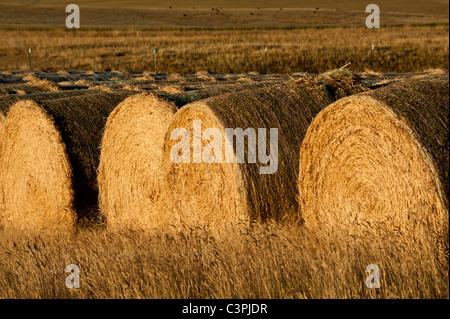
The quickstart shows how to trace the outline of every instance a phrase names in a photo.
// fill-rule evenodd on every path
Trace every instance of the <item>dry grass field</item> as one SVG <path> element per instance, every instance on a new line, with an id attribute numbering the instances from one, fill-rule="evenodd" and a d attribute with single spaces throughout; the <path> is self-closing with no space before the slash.
<path id="1" fill-rule="evenodd" d="M 448 68 L 449 43 L 448 38 L 448 1 L 379 1 L 382 29 L 366 29 L 365 24 L 367 13 L 359 1 L 303 1 L 301 5 L 291 0 L 283 0 L 275 5 L 268 1 L 230 1 L 219 5 L 212 1 L 173 1 L 163 4 L 159 1 L 78 1 L 81 12 L 81 28 L 76 30 L 65 29 L 65 6 L 57 1 L 20 1 L 0 2 L 0 70 L 23 70 L 29 68 L 27 48 L 32 48 L 32 68 L 44 70 L 92 70 L 96 71 L 129 70 L 137 71 L 154 70 L 152 48 L 157 47 L 157 72 L 189 74 L 204 70 L 214 73 L 241 73 L 253 71 L 266 72 L 264 47 L 268 47 L 268 73 L 321 72 L 340 67 L 351 61 L 353 71 L 360 72 L 372 68 L 379 72 L 416 72 L 431 68 Z M 372 67 L 371 44 L 375 45 L 374 65 Z"/>
<path id="2" fill-rule="evenodd" d="M 208 230 L 200 227 L 175 232 L 146 234 L 138 232 L 113 233 L 99 230 L 95 231 L 84 230 L 73 236 L 36 237 L 0 238 L 0 298 L 185 298 L 226 298 L 275 299 L 335 298 L 449 298 L 448 262 L 436 259 L 435 243 L 419 242 L 403 244 L 400 236 L 385 232 L 382 236 L 363 233 L 359 235 L 335 232 L 329 233 L 272 224 L 256 225 L 250 230 L 234 225 L 225 231 L 225 236 L 212 237 Z M 68 264 L 77 264 L 80 268 L 80 289 L 67 289 L 64 283 L 68 274 L 63 271 Z M 365 270 L 368 264 L 377 264 L 380 268 L 380 289 L 368 289 L 364 283 L 368 274 Z"/>
<path id="3" fill-rule="evenodd" d="M 449 39 L 449 29 L 447 25 L 389 27 L 376 30 L 363 27 L 352 27 L 258 30 L 164 30 L 160 31 L 130 30 L 112 30 L 108 31 L 92 30 L 67 31 L 63 30 L 3 30 L 0 34 L 0 70 L 27 70 L 29 66 L 27 49 L 32 48 L 32 68 L 51 71 L 74 70 L 111 71 L 117 70 L 154 71 L 154 63 L 151 48 L 157 46 L 157 72 L 170 73 L 192 74 L 198 71 L 207 71 L 211 73 L 244 73 L 253 71 L 264 73 L 266 69 L 264 47 L 268 47 L 268 73 L 321 72 L 340 67 L 351 62 L 351 67 L 356 73 L 372 69 L 371 44 L 375 45 L 373 69 L 378 72 L 416 72 L 431 68 L 439 68 L 448 69 Z"/>
<path id="4" fill-rule="evenodd" d="M 448 186 L 448 126 L 449 0 L 379 0 L 382 28 L 369 30 L 364 25 L 367 14 L 360 0 L 337 1 L 331 0 L 279 1 L 143 0 L 76 0 L 81 10 L 81 29 L 65 29 L 66 4 L 56 0 L 0 1 L 0 299 L 383 299 L 449 299 Z M 168 128 L 188 124 L 201 118 L 208 125 L 220 127 L 277 127 L 280 131 L 279 175 L 265 176 L 256 173 L 257 165 L 225 167 L 224 163 L 195 167 L 172 162 Z M 80 288 L 66 288 L 66 265 L 80 266 Z M 380 266 L 380 288 L 370 290 L 366 285 L 367 265 Z M 242 217 L 231 220 L 234 207 L 241 207 Z M 157 48 L 155 73 L 152 48 Z M 104 193 L 114 197 L 105 205 Z M 32 51 L 30 71 L 28 48 Z M 59 218 L 71 218 L 64 224 Z"/>

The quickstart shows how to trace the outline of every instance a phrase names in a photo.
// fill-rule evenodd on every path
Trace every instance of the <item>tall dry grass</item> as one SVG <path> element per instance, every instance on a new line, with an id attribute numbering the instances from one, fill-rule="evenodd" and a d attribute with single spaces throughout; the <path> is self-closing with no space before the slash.
<path id="1" fill-rule="evenodd" d="M 265 225 L 255 224 L 251 230 L 234 226 L 220 235 L 212 236 L 207 229 L 187 228 L 180 232 L 147 234 L 135 232 L 114 233 L 102 231 L 83 230 L 72 236 L 6 238 L 4 233 L 0 241 L 0 298 L 445 298 L 449 298 L 448 257 L 438 260 L 432 243 L 404 243 L 398 235 L 387 233 L 372 235 L 363 231 L 351 235 L 339 232 L 319 233 L 313 229 L 278 226 L 270 223 Z M 81 269 L 79 289 L 68 289 L 65 285 L 65 267 L 69 264 L 77 264 Z M 377 264 L 380 269 L 381 288 L 377 289 L 368 289 L 365 284 L 366 276 L 365 269 L 368 264 Z"/>

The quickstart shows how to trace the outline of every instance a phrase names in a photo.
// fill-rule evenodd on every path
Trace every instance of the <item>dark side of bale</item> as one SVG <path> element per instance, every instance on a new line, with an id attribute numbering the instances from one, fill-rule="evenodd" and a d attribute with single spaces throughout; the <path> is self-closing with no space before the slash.
<path id="1" fill-rule="evenodd" d="M 398 117 L 404 120 L 412 130 L 416 138 L 426 150 L 431 157 L 435 165 L 442 190 L 441 198 L 448 212 L 448 202 L 449 182 L 448 178 L 449 164 L 449 141 L 448 137 L 449 101 L 449 74 L 408 79 L 384 88 L 382 88 L 366 93 L 374 98 L 388 105 L 396 113 Z"/>
<path id="2" fill-rule="evenodd" d="M 22 100 L 32 100 L 36 102 L 53 100 L 67 98 L 82 96 L 89 94 L 94 94 L 100 92 L 96 92 L 84 90 L 72 90 L 74 91 L 57 92 L 37 93 L 21 95 L 17 94 L 11 94 L 0 96 L 0 110 L 5 114 L 7 114 L 10 107 L 15 103 Z"/>
<path id="3" fill-rule="evenodd" d="M 236 84 L 215 84 L 210 87 L 193 90 L 189 90 L 181 93 L 163 94 L 158 94 L 158 96 L 162 98 L 172 102 L 179 108 L 190 103 L 203 99 L 205 99 L 216 96 L 255 88 L 269 86 L 268 84 L 264 83 L 251 83 L 253 84 L 241 83 Z"/>

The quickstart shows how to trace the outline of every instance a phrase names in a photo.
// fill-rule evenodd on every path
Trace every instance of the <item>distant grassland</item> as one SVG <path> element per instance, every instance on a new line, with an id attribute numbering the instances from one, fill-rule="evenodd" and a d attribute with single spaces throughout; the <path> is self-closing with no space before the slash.
<path id="1" fill-rule="evenodd" d="M 254 28 L 277 27 L 338 26 L 365 26 L 365 21 L 368 15 L 365 11 L 365 5 L 360 4 L 352 9 L 322 8 L 318 4 L 302 8 L 261 8 L 257 7 L 243 8 L 223 8 L 215 4 L 208 8 L 188 7 L 179 7 L 175 6 L 170 9 L 168 4 L 163 8 L 145 6 L 141 8 L 133 7 L 120 7 L 112 5 L 96 6 L 80 4 L 80 20 L 81 28 L 206 28 Z M 26 5 L 11 5 L 0 3 L 0 27 L 55 27 L 64 28 L 67 15 L 64 4 L 44 6 L 38 4 Z M 425 7 L 418 8 L 411 8 L 412 11 L 388 11 L 385 5 L 380 10 L 380 20 L 382 25 L 408 25 L 415 24 L 448 23 L 448 9 L 434 10 L 432 14 Z M 409 10 L 409 6 L 403 9 Z"/>
<path id="2" fill-rule="evenodd" d="M 449 69 L 449 24 L 428 25 L 392 26 L 379 29 L 368 29 L 364 27 L 317 27 L 295 28 L 237 29 L 216 30 L 212 29 L 173 29 L 151 30 L 126 29 L 110 30 L 83 29 L 77 30 L 51 29 L 5 29 L 0 32 L 0 70 L 25 70 L 29 68 L 27 49 L 32 48 L 32 69 L 57 71 L 62 70 L 87 70 L 104 71 L 119 70 L 152 71 L 154 66 L 151 48 L 157 46 L 157 71 L 168 73 L 194 73 L 198 71 L 208 71 L 214 73 L 240 73 L 253 71 L 265 72 L 264 46 L 268 47 L 268 72 L 273 73 L 321 72 L 340 67 L 350 62 L 352 70 L 359 72 L 372 69 L 371 44 L 375 44 L 374 59 L 374 72 L 413 72 L 431 68 Z"/>
<path id="3" fill-rule="evenodd" d="M 347 0 L 343 1 L 329 0 L 279 0 L 275 1 L 267 0 L 248 0 L 244 1 L 236 0 L 173 0 L 168 1 L 158 0 L 77 0 L 76 3 L 82 7 L 133 8 L 139 9 L 156 8 L 188 8 L 205 9 L 215 8 L 232 9 L 259 8 L 263 9 L 272 8 L 315 8 L 328 9 L 351 10 L 363 10 L 367 4 L 372 2 L 363 2 L 360 0 Z M 432 14 L 439 15 L 448 14 L 448 0 L 430 0 L 426 1 L 418 0 L 377 0 L 376 3 L 383 11 L 409 13 Z M 4 0 L 2 3 L 19 6 L 39 6 L 52 7 L 65 6 L 71 2 L 66 2 L 58 0 L 16 0 L 12 1 Z"/>

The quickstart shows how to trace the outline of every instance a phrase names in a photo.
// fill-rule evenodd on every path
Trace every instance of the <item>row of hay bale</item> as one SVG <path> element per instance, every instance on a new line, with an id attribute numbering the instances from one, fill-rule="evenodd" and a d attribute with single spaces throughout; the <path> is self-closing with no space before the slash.
<path id="1" fill-rule="evenodd" d="M 268 87 L 262 87 L 226 94 L 221 94 L 186 105 L 176 112 L 170 103 L 160 100 L 139 104 L 138 100 L 119 106 L 109 119 L 105 130 L 99 169 L 100 207 L 112 229 L 146 228 L 164 228 L 174 224 L 204 225 L 217 230 L 226 224 L 233 224 L 242 220 L 262 220 L 270 218 L 280 220 L 289 216 L 297 220 L 296 180 L 292 178 L 298 170 L 299 147 L 310 121 L 321 109 L 340 97 L 363 91 L 364 87 L 353 78 L 337 74 L 335 78 L 305 79 Z M 189 145 L 191 163 L 173 163 L 170 157 L 171 148 L 177 141 L 170 138 L 171 132 L 175 129 L 185 128 L 192 137 L 194 120 L 200 120 L 203 129 L 218 128 L 225 139 L 224 128 L 278 128 L 280 141 L 279 155 L 280 161 L 278 173 L 270 175 L 259 175 L 259 164 L 193 163 L 193 144 Z M 207 141 L 202 141 L 203 148 Z M 225 140 L 220 144 L 225 145 Z"/>
<path id="2" fill-rule="evenodd" d="M 197 95 L 160 94 L 161 98 L 145 94 L 133 97 L 137 92 L 125 91 L 117 91 L 109 93 L 97 91 L 76 91 L 21 95 L 8 95 L 0 99 L 1 126 L 0 145 L 0 226 L 21 231 L 43 231 L 47 229 L 51 232 L 57 230 L 68 231 L 79 221 L 90 221 L 101 222 L 103 217 L 98 207 L 98 194 L 97 171 L 99 167 L 101 141 L 106 122 L 109 117 L 113 119 L 120 109 L 130 106 L 125 112 L 126 117 L 142 122 L 150 118 L 149 125 L 159 118 L 146 117 L 146 112 L 152 113 L 153 99 L 160 99 L 171 106 L 173 113 L 176 108 L 173 100 L 180 106 L 198 98 L 219 94 L 221 90 L 203 90 Z M 139 103 L 148 108 L 139 109 Z M 142 132 L 148 134 L 150 130 Z"/>
<path id="3" fill-rule="evenodd" d="M 99 209 L 111 230 L 164 228 L 176 224 L 203 225 L 220 230 L 227 224 L 269 219 L 322 227 L 334 226 L 351 228 L 353 224 L 366 223 L 370 228 L 382 224 L 403 233 L 412 232 L 415 224 L 426 224 L 439 233 L 448 226 L 448 75 L 405 80 L 368 92 L 355 78 L 340 74 L 329 74 L 314 79 L 302 79 L 278 85 L 230 93 L 192 102 L 178 109 L 170 99 L 144 94 L 128 97 L 130 93 L 101 94 L 42 102 L 17 102 L 9 111 L 0 134 L 0 221 L 11 226 L 40 224 L 40 228 L 51 227 L 60 228 L 64 220 L 68 226 L 74 218 L 74 211 L 83 216 L 94 212 L 98 199 Z M 199 155 L 211 140 L 203 138 L 208 128 L 216 128 L 218 145 L 227 146 L 226 128 L 267 128 L 266 147 L 271 146 L 269 128 L 278 128 L 278 166 L 275 174 L 260 174 L 263 161 L 236 163 L 236 151 L 232 163 L 225 163 L 225 153 L 218 153 L 217 163 L 205 163 Z M 189 137 L 183 149 L 188 150 L 188 162 L 174 163 L 172 151 L 181 138 L 171 133 L 181 128 Z M 242 141 L 233 140 L 232 147 L 244 146 Z M 201 120 L 201 130 L 195 131 L 194 124 Z M 201 140 L 201 148 L 193 144 L 194 138 Z M 243 147 L 244 158 L 253 155 Z"/>
<path id="4" fill-rule="evenodd" d="M 416 225 L 425 225 L 425 236 L 446 233 L 448 222 L 448 75 L 405 80 L 373 91 L 368 91 L 351 83 L 336 83 L 334 78 L 321 81 L 298 81 L 276 86 L 221 95 L 192 103 L 175 112 L 172 105 L 160 100 L 142 106 L 160 120 L 143 121 L 148 134 L 135 122 L 138 115 L 127 116 L 134 106 L 122 106 L 122 116 L 111 117 L 104 134 L 99 172 L 100 206 L 110 227 L 116 230 L 134 228 L 161 228 L 171 224 L 206 225 L 213 229 L 221 229 L 224 225 L 244 221 L 275 219 L 279 221 L 297 222 L 325 229 L 328 225 L 349 228 L 356 224 L 364 224 L 376 229 L 382 224 L 403 234 L 419 231 Z M 259 175 L 260 163 L 194 163 L 195 152 L 201 151 L 209 141 L 202 140 L 201 148 L 194 150 L 194 121 L 201 121 L 200 137 L 207 128 L 217 128 L 221 133 L 221 144 L 225 146 L 225 128 L 279 128 L 278 153 L 279 166 L 276 174 Z M 183 127 L 190 137 L 188 163 L 173 163 L 170 150 L 181 140 L 171 138 L 171 132 Z M 123 148 L 135 142 L 137 146 Z M 250 154 L 244 147 L 245 158 Z M 159 123 L 150 127 L 150 123 Z"/>
<path id="5" fill-rule="evenodd" d="M 260 163 L 222 164 L 193 163 L 195 152 L 191 141 L 190 163 L 174 163 L 170 158 L 170 151 L 177 141 L 172 141 L 167 133 L 164 148 L 163 165 L 168 198 L 176 205 L 169 210 L 182 221 L 191 221 L 216 228 L 242 220 L 265 220 L 269 219 L 295 221 L 329 231 L 335 228 L 351 229 L 358 224 L 375 231 L 382 227 L 403 234 L 418 236 L 445 236 L 448 230 L 448 76 L 412 79 L 379 89 L 342 98 L 343 94 L 330 97 L 330 90 L 320 91 L 320 86 L 286 85 L 217 97 L 188 105 L 175 114 L 167 132 L 183 127 L 193 136 L 193 122 L 200 119 L 203 128 L 216 127 L 225 137 L 225 128 L 278 128 L 278 170 L 276 174 L 259 175 Z"/>

